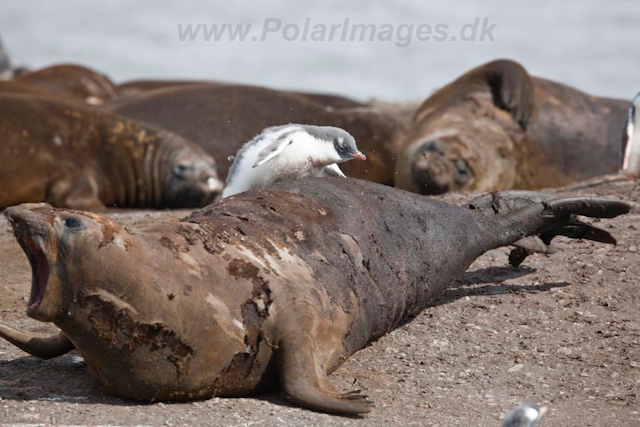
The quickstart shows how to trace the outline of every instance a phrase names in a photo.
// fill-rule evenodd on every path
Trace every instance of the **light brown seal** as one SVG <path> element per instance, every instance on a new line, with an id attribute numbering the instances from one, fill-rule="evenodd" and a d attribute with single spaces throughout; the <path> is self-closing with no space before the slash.
<path id="1" fill-rule="evenodd" d="M 201 149 L 181 136 L 123 118 L 86 108 L 78 104 L 60 102 L 47 97 L 5 94 L 0 96 L 0 155 L 5 161 L 0 171 L 0 209 L 21 203 L 47 201 L 59 207 L 100 210 L 107 206 L 134 207 L 198 207 L 209 203 L 222 191 L 222 184 L 216 174 L 214 159 Z"/>
<path id="2" fill-rule="evenodd" d="M 357 391 L 343 393 L 334 389 L 328 378 L 350 355 L 416 316 L 484 251 L 510 244 L 526 236 L 550 232 L 565 227 L 576 214 L 607 218 L 628 212 L 630 206 L 625 202 L 585 197 L 547 200 L 504 215 L 489 216 L 435 200 L 366 181 L 335 178 L 316 178 L 283 183 L 223 200 L 195 213 L 181 221 L 165 222 L 144 230 L 127 230 L 107 218 L 32 204 L 10 208 L 6 212 L 17 239 L 32 263 L 33 279 L 27 314 L 35 319 L 55 323 L 62 331 L 51 338 L 37 338 L 2 326 L 0 335 L 32 354 L 51 357 L 75 348 L 82 354 L 91 372 L 109 393 L 140 401 L 201 399 L 213 396 L 242 396 L 279 385 L 297 403 L 313 410 L 350 414 L 371 411 L 371 404 Z"/>
<path id="3" fill-rule="evenodd" d="M 590 96 L 561 84 L 530 76 L 519 63 L 500 59 L 472 70 L 435 93 L 423 103 L 416 113 L 396 161 L 395 185 L 403 189 L 424 194 L 436 194 L 452 191 L 488 191 L 506 189 L 529 189 L 556 186 L 617 171 L 620 136 L 628 105 L 625 101 Z"/>
<path id="4" fill-rule="evenodd" d="M 94 105 L 101 104 L 106 101 L 117 97 L 117 91 L 115 85 L 104 75 L 88 68 L 82 66 L 70 64 L 59 64 L 23 74 L 19 76 L 15 77 L 14 81 L 32 86 L 53 94 L 76 99 L 82 102 Z"/>

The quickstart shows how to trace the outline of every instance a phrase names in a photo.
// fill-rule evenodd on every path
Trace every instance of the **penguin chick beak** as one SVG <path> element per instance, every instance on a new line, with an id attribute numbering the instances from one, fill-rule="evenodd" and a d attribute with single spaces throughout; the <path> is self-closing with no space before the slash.
<path id="1" fill-rule="evenodd" d="M 356 152 L 358 153 L 351 153 L 350 155 L 355 158 L 363 161 L 366 160 L 366 156 L 361 152 Z"/>

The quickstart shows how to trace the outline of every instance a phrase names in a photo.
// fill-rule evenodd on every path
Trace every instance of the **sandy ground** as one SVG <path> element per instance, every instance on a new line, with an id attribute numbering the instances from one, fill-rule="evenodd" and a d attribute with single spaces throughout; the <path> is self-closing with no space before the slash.
<path id="1" fill-rule="evenodd" d="M 619 239 L 617 247 L 558 238 L 559 253 L 550 256 L 534 255 L 519 268 L 508 267 L 506 248 L 489 252 L 477 260 L 454 286 L 413 321 L 359 352 L 330 378 L 342 390 L 363 389 L 377 405 L 372 413 L 363 417 L 349 418 L 319 414 L 292 406 L 281 393 L 238 399 L 221 399 L 179 404 L 136 404 L 105 395 L 89 376 L 84 362 L 75 352 L 47 362 L 31 357 L 0 340 L 0 424 L 132 425 L 169 426 L 186 425 L 283 426 L 306 425 L 498 426 L 505 412 L 524 401 L 548 405 L 550 409 L 541 426 L 640 426 L 640 214 L 637 210 L 630 215 L 599 223 Z M 30 267 L 3 219 L 0 225 L 0 318 L 4 324 L 46 334 L 54 328 L 27 318 L 24 311 L 30 285 Z M 574 187 L 571 193 L 607 195 L 640 202 L 640 185 L 609 178 Z M 108 214 L 131 226 L 142 225 L 163 217 L 182 217 L 186 212 L 120 212 Z M 465 196 L 448 196 L 448 200 L 460 202 Z"/>

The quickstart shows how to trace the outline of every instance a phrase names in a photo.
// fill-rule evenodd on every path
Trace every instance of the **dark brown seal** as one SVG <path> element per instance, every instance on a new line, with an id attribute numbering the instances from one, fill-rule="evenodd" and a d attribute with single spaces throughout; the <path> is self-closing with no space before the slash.
<path id="1" fill-rule="evenodd" d="M 325 412 L 356 413 L 371 411 L 371 405 L 358 391 L 342 393 L 334 389 L 327 377 L 353 353 L 414 317 L 439 295 L 484 251 L 513 243 L 525 236 L 545 233 L 565 227 L 575 214 L 607 218 L 628 212 L 630 206 L 623 202 L 586 197 L 549 200 L 507 214 L 490 216 L 428 198 L 360 180 L 321 178 L 282 183 L 229 198 L 199 211 L 181 221 L 166 222 L 141 231 L 127 230 L 107 218 L 52 208 L 46 205 L 22 205 L 5 211 L 17 239 L 32 263 L 33 279 L 27 314 L 36 319 L 55 323 L 62 331 L 56 336 L 37 339 L 4 326 L 0 335 L 32 354 L 51 357 L 76 347 L 106 391 L 126 398 L 145 401 L 198 399 L 214 396 L 241 396 L 280 384 L 292 399 L 304 407 Z"/>
<path id="2" fill-rule="evenodd" d="M 180 136 L 123 118 L 86 108 L 78 104 L 60 102 L 47 97 L 5 94 L 0 96 L 0 156 L 5 160 L 0 172 L 0 209 L 21 203 L 47 201 L 59 207 L 99 210 L 105 206 L 138 207 L 194 207 L 209 204 L 221 191 L 222 185 L 216 174 L 214 160 L 200 148 Z"/>
<path id="3" fill-rule="evenodd" d="M 556 186 L 617 171 L 620 136 L 628 105 L 625 101 L 590 96 L 564 85 L 537 78 L 532 78 L 520 64 L 506 60 L 499 60 L 478 67 L 438 91 L 423 103 L 416 113 L 408 135 L 397 158 L 395 183 L 399 188 L 424 194 L 437 194 L 449 191 L 486 191 L 515 188 L 528 189 Z"/>
<path id="4" fill-rule="evenodd" d="M 151 91 L 136 97 L 122 99 L 103 106 L 104 110 L 155 125 L 184 136 L 198 143 L 217 160 L 221 177 L 225 177 L 231 164 L 226 158 L 234 155 L 243 145 L 267 127 L 292 123 L 339 127 L 353 135 L 360 149 L 367 156 L 367 162 L 352 162 L 340 166 L 346 175 L 386 184 L 393 183 L 393 154 L 399 127 L 392 117 L 351 101 L 351 107 L 348 100 L 330 95 L 299 94 L 249 86 L 229 85 L 198 85 L 190 84 Z M 340 108 L 332 106 L 339 104 Z"/>
<path id="5" fill-rule="evenodd" d="M 94 105 L 101 104 L 106 101 L 117 97 L 117 91 L 115 85 L 104 75 L 95 71 L 82 66 L 69 64 L 62 64 L 48 67 L 39 70 L 26 73 L 16 77 L 14 81 L 32 86 L 53 94 L 76 99 L 83 102 Z"/>
<path id="6" fill-rule="evenodd" d="M 182 80 L 133 80 L 118 85 L 117 90 L 120 98 L 124 98 L 144 94 L 159 89 L 174 88 L 178 87 L 207 85 L 210 87 L 236 86 L 236 84 L 210 81 Z M 338 108 L 350 108 L 365 107 L 368 105 L 352 99 L 333 94 L 325 93 L 317 93 L 293 91 L 281 91 L 281 92 L 305 97 L 311 100 L 329 107 Z M 243 86 L 248 87 L 261 88 L 257 86 Z"/>

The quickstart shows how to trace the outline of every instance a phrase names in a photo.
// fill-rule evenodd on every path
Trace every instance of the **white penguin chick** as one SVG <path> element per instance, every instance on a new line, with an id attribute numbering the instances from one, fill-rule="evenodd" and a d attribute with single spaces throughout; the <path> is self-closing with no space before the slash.
<path id="1" fill-rule="evenodd" d="M 346 177 L 336 164 L 354 159 L 366 160 L 365 155 L 358 150 L 355 139 L 346 131 L 337 127 L 291 124 L 281 126 L 269 127 L 242 147 L 238 152 L 228 174 L 226 186 L 221 197 L 225 198 L 255 188 L 263 187 L 278 181 L 312 176 L 319 177 Z"/>
<path id="2" fill-rule="evenodd" d="M 508 413 L 503 420 L 502 427 L 536 427 L 539 420 L 547 413 L 548 409 L 546 406 L 540 406 L 524 403 Z"/>
<path id="3" fill-rule="evenodd" d="M 622 137 L 622 147 L 621 172 L 631 178 L 635 179 L 640 178 L 640 113 L 637 108 L 640 108 L 640 93 L 632 100 Z"/>

